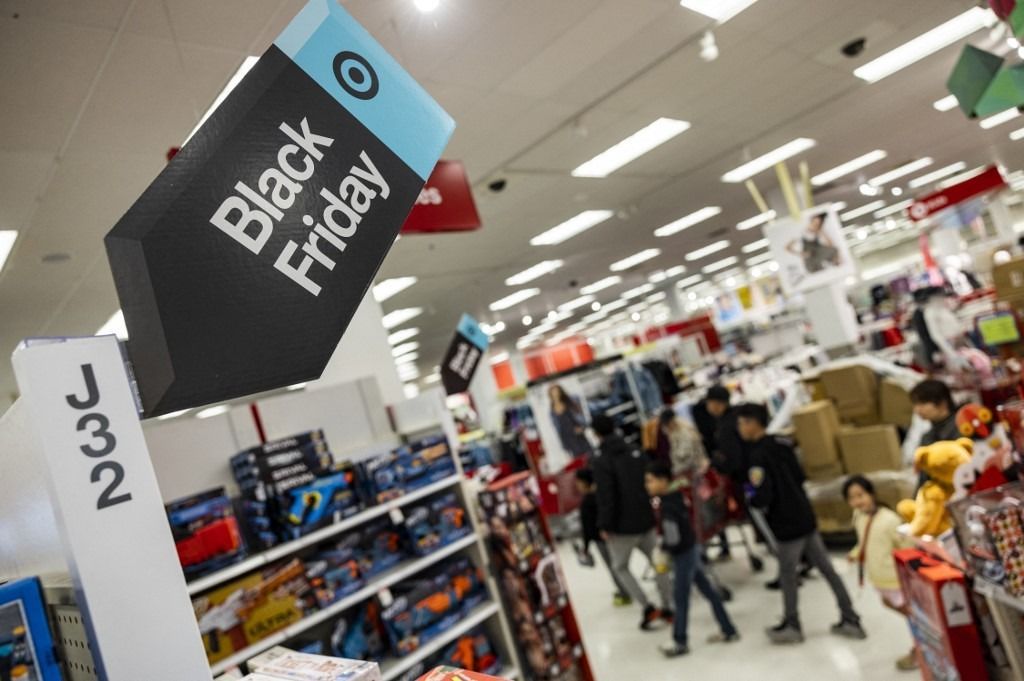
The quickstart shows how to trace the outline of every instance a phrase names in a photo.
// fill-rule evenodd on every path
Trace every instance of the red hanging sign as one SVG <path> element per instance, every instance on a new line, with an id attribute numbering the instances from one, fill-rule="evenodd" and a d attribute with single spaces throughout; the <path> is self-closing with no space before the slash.
<path id="1" fill-rule="evenodd" d="M 417 200 L 402 229 L 402 234 L 473 231 L 481 227 L 481 222 L 475 204 L 466 172 L 462 163 L 458 161 L 442 161 L 438 162 Z"/>
<path id="2" fill-rule="evenodd" d="M 955 206 L 979 195 L 1002 188 L 1006 183 L 997 166 L 992 166 L 983 172 L 960 183 L 947 188 L 943 190 L 915 200 L 913 204 L 908 208 L 907 213 L 911 220 L 921 221 L 935 214 Z"/>

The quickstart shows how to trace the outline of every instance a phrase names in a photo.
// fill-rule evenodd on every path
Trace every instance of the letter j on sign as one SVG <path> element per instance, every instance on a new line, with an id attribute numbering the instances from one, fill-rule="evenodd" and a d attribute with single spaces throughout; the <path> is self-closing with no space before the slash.
<path id="1" fill-rule="evenodd" d="M 454 129 L 453 120 L 335 0 L 310 0 L 226 99 L 108 234 L 105 243 L 129 334 L 127 347 L 147 417 L 319 378 Z"/>

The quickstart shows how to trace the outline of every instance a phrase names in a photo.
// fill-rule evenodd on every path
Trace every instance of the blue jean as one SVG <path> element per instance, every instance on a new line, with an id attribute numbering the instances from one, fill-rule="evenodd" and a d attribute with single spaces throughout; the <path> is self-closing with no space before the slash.
<path id="1" fill-rule="evenodd" d="M 676 642 L 682 645 L 688 645 L 688 627 L 690 595 L 694 584 L 709 603 L 722 633 L 727 636 L 735 635 L 737 631 L 726 610 L 724 604 L 718 591 L 710 581 L 701 563 L 700 546 L 696 545 L 689 550 L 674 556 L 675 583 L 674 588 L 675 611 L 673 637 Z"/>

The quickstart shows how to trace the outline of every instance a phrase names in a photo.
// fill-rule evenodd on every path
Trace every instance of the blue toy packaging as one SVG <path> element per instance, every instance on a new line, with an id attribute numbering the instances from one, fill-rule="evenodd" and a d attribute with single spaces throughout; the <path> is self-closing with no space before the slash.
<path id="1" fill-rule="evenodd" d="M 41 584 L 38 579 L 31 578 L 0 585 L 0 679 L 15 679 L 27 681 L 62 681 L 62 676 L 47 617 Z"/>
<path id="2" fill-rule="evenodd" d="M 395 566 L 409 555 L 402 535 L 394 525 L 386 518 L 381 518 L 366 524 L 358 534 L 358 559 L 361 573 L 369 579 Z"/>
<path id="3" fill-rule="evenodd" d="M 455 474 L 456 470 L 454 460 L 444 435 L 437 435 L 398 448 L 390 452 L 372 458 L 362 463 L 362 470 L 367 490 L 367 497 L 377 503 L 386 502 Z"/>
<path id="4" fill-rule="evenodd" d="M 471 533 L 465 511 L 454 493 L 447 493 L 427 503 L 409 508 L 406 512 L 405 528 L 410 540 L 413 551 L 420 556 L 428 554 Z"/>

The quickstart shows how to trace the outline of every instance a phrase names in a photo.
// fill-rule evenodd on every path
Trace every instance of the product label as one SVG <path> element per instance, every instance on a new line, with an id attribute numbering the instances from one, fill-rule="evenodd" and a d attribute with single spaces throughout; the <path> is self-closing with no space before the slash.
<path id="1" fill-rule="evenodd" d="M 463 314 L 453 339 L 441 365 L 441 374 L 442 382 L 448 395 L 462 393 L 467 390 L 481 358 L 489 344 L 489 339 L 475 319 L 467 314 Z"/>

